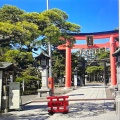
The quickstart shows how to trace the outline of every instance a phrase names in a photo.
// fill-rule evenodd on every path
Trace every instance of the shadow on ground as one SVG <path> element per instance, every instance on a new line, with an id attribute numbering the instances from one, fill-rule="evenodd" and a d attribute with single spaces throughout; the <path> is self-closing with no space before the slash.
<path id="1" fill-rule="evenodd" d="M 114 111 L 113 104 L 113 102 L 109 102 L 98 104 L 96 103 L 87 102 L 83 103 L 76 103 L 69 105 L 69 113 L 64 115 L 68 118 L 79 118 L 86 117 L 97 116 L 101 114 L 103 114 L 109 111 Z M 61 118 L 63 116 L 62 114 Z"/>
<path id="2" fill-rule="evenodd" d="M 23 106 L 23 111 L 33 110 L 43 108 L 47 108 L 47 105 L 26 105 L 28 106 Z"/>
<path id="3" fill-rule="evenodd" d="M 91 86 L 91 88 L 107 88 L 107 86 L 102 86 L 96 87 L 92 86 L 94 87 Z"/>
<path id="4" fill-rule="evenodd" d="M 103 114 L 109 111 L 114 111 L 113 106 L 113 102 L 105 102 L 105 103 L 103 102 L 98 104 L 96 103 L 89 102 L 85 101 L 87 102 L 77 102 L 69 105 L 69 110 L 68 114 L 62 114 L 60 115 L 61 119 L 62 120 L 62 118 L 64 119 L 65 117 L 70 118 L 82 118 L 94 116 L 100 116 L 98 115 Z M 17 114 L 12 114 L 12 113 L 11 111 L 8 115 L 4 114 L 0 116 L 0 120 L 44 120 L 49 118 L 50 116 L 49 114 L 48 116 L 47 105 L 28 105 L 26 106 L 25 106 L 23 111 L 17 111 Z M 57 114 L 56 112 L 53 116 Z M 34 111 L 34 112 L 31 111 L 35 110 Z"/>
<path id="5" fill-rule="evenodd" d="M 13 111 L 9 112 L 9 114 L 3 114 L 0 116 L 0 120 L 44 120 L 48 118 L 49 118 L 48 112 L 47 105 L 28 105 L 23 107 L 25 108 L 21 111 L 16 111 L 17 114 L 15 114 L 15 110 L 13 114 Z"/>
<path id="6" fill-rule="evenodd" d="M 85 85 L 88 86 L 104 86 L 101 84 L 97 83 L 91 84 L 93 83 L 89 83 Z"/>
<path id="7" fill-rule="evenodd" d="M 70 94 L 72 95 L 67 95 L 70 96 L 81 96 L 85 94 Z"/>

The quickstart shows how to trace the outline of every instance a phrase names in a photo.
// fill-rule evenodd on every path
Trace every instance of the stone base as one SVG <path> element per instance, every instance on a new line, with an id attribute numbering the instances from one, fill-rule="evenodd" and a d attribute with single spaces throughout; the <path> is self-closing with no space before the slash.
<path id="1" fill-rule="evenodd" d="M 120 97 L 120 91 L 116 91 L 115 94 L 115 95 Z"/>
<path id="2" fill-rule="evenodd" d="M 73 90 L 75 88 L 69 87 L 64 87 L 63 90 Z"/>
<path id="3" fill-rule="evenodd" d="M 43 97 L 52 96 L 52 90 L 47 88 L 45 89 L 38 89 L 38 97 Z"/>
<path id="4" fill-rule="evenodd" d="M 112 95 L 112 97 L 115 97 L 115 87 L 113 86 L 109 86 L 108 88 L 110 91 Z"/>
<path id="5" fill-rule="evenodd" d="M 120 120 L 120 95 L 119 95 L 117 97 L 116 95 L 115 103 L 116 101 L 115 107 L 116 105 L 116 115 L 118 119 L 119 120 Z"/>

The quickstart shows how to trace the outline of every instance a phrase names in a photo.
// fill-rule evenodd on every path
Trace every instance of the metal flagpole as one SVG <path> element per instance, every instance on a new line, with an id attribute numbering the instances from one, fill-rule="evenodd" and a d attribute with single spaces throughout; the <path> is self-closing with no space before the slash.
<path id="1" fill-rule="evenodd" d="M 49 77 L 52 77 L 52 70 L 51 57 L 51 46 L 50 42 L 48 42 L 48 46 L 49 56 L 50 57 L 49 62 Z M 47 11 L 49 8 L 49 0 L 47 0 Z"/>
<path id="2" fill-rule="evenodd" d="M 51 55 L 52 57 L 51 52 L 51 44 L 52 43 L 48 42 L 48 50 L 50 59 L 49 60 L 49 72 L 48 85 L 50 89 L 52 89 L 53 92 L 53 88 L 54 84 L 53 86 L 54 82 L 53 84 L 52 71 L 52 64 Z M 49 0 L 47 0 L 47 10 L 49 10 Z"/>
<path id="3" fill-rule="evenodd" d="M 49 8 L 49 0 L 47 0 L 47 11 Z"/>

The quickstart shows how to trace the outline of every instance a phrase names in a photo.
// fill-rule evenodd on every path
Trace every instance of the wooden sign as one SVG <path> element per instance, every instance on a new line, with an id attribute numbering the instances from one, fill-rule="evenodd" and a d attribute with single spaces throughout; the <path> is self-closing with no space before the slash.
<path id="1" fill-rule="evenodd" d="M 91 35 L 86 37 L 87 45 L 88 46 L 93 46 L 93 36 Z"/>

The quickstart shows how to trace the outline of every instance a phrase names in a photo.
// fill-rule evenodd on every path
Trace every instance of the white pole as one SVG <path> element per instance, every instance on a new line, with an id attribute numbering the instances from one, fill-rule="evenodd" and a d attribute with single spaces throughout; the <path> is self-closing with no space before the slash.
<path id="1" fill-rule="evenodd" d="M 25 82 L 23 78 L 22 85 L 23 93 L 25 90 L 24 87 L 25 89 L 25 84 L 24 86 Z"/>
<path id="2" fill-rule="evenodd" d="M 47 0 L 47 11 L 49 8 L 49 0 Z"/>
<path id="3" fill-rule="evenodd" d="M 48 48 L 50 60 L 49 58 L 49 77 L 52 77 L 52 67 L 51 54 L 51 45 L 49 41 L 48 44 Z M 47 0 L 47 10 L 49 10 L 49 0 Z"/>

